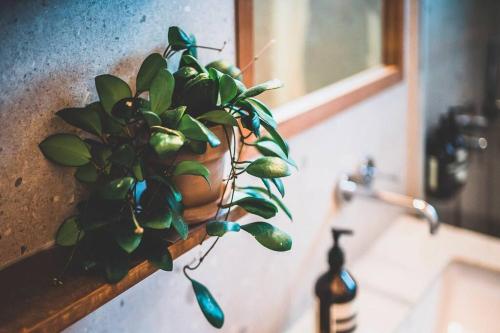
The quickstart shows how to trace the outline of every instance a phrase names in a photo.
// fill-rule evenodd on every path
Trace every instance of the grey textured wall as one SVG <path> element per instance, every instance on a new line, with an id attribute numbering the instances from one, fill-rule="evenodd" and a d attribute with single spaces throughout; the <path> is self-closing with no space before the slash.
<path id="1" fill-rule="evenodd" d="M 74 192 L 78 187 L 71 170 L 55 166 L 45 160 L 38 149 L 37 144 L 50 133 L 73 130 L 54 115 L 57 110 L 70 106 L 82 106 L 97 99 L 93 79 L 98 74 L 109 73 L 117 75 L 133 85 L 135 76 L 142 61 L 151 51 L 162 51 L 167 41 L 167 30 L 170 25 L 178 25 L 191 32 L 196 33 L 198 40 L 208 45 L 221 46 L 225 40 L 228 44 L 222 55 L 201 50 L 199 55 L 207 62 L 219 56 L 234 60 L 234 14 L 233 1 L 196 1 L 134 0 L 88 1 L 39 0 L 17 1 L 0 2 L 0 89 L 0 267 L 22 256 L 27 255 L 51 243 L 55 232 L 62 219 L 70 214 L 79 195 Z"/>

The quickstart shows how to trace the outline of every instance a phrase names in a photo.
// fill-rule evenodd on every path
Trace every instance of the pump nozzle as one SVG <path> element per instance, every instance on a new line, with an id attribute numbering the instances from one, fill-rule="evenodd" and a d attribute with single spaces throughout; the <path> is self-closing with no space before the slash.
<path id="1" fill-rule="evenodd" d="M 332 232 L 334 240 L 334 246 L 338 246 L 340 236 L 345 234 L 346 235 L 352 235 L 353 233 L 353 231 L 349 229 L 332 228 Z"/>

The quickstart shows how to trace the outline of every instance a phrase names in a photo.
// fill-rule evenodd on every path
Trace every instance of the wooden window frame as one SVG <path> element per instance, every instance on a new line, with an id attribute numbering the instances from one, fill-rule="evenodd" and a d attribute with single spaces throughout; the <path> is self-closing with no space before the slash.
<path id="1" fill-rule="evenodd" d="M 402 81 L 403 77 L 403 54 L 404 0 L 383 0 L 382 37 L 382 65 L 378 68 L 369 69 L 298 98 L 275 109 L 275 116 L 278 122 L 280 130 L 286 137 L 290 137 L 301 132 L 354 105 Z M 254 56 L 253 41 L 253 0 L 235 0 L 236 18 L 236 41 L 237 63 L 240 68 L 251 62 Z M 245 72 L 244 81 L 247 86 L 254 85 L 254 70 L 252 65 Z"/>

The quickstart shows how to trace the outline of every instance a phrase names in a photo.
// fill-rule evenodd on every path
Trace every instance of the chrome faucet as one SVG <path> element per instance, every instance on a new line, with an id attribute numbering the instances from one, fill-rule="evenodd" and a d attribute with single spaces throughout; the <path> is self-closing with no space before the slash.
<path id="1" fill-rule="evenodd" d="M 375 166 L 372 159 L 368 159 L 365 163 L 362 164 L 358 172 L 351 175 L 344 175 L 339 181 L 336 187 L 335 193 L 336 199 L 340 200 L 341 203 L 350 202 L 354 196 L 359 196 L 378 200 L 388 204 L 405 208 L 417 213 L 426 219 L 429 225 L 431 235 L 435 234 L 439 227 L 439 219 L 436 209 L 426 201 L 400 194 L 372 189 L 372 185 L 376 172 Z"/>

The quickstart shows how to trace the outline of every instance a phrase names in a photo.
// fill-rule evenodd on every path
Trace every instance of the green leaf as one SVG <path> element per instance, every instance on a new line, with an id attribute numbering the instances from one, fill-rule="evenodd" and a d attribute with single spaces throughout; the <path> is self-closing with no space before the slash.
<path id="1" fill-rule="evenodd" d="M 169 228 L 171 226 L 172 222 L 172 215 L 171 211 L 166 211 L 166 212 L 153 216 L 154 217 L 145 218 L 143 222 L 142 220 L 140 224 L 147 228 L 160 230 Z"/>
<path id="2" fill-rule="evenodd" d="M 196 154 L 200 155 L 205 153 L 207 149 L 207 144 L 206 142 L 191 140 L 188 142 L 188 146 L 191 151 L 192 152 Z"/>
<path id="3" fill-rule="evenodd" d="M 285 190 L 284 185 L 281 179 L 279 178 L 271 178 L 271 180 L 283 198 L 285 195 Z"/>
<path id="4" fill-rule="evenodd" d="M 167 67 L 167 63 L 160 53 L 153 53 L 148 56 L 144 61 L 141 66 L 138 73 L 136 81 L 136 89 L 138 94 L 144 91 L 149 91 L 151 83 L 160 69 L 164 69 Z"/>
<path id="5" fill-rule="evenodd" d="M 238 126 L 237 120 L 229 113 L 227 111 L 223 110 L 215 110 L 206 113 L 196 119 L 201 120 L 209 121 L 213 123 L 223 125 Z"/>
<path id="6" fill-rule="evenodd" d="M 245 170 L 248 174 L 261 178 L 277 178 L 289 176 L 291 172 L 287 163 L 283 160 L 277 157 L 262 157 L 249 164 Z"/>
<path id="7" fill-rule="evenodd" d="M 198 304 L 202 312 L 211 325 L 217 328 L 222 328 L 224 321 L 224 314 L 222 310 L 214 298 L 205 286 L 198 282 L 190 278 L 197 300 Z"/>
<path id="8" fill-rule="evenodd" d="M 141 181 L 144 179 L 143 176 L 142 166 L 140 161 L 137 161 L 132 167 L 132 171 L 134 176 L 137 180 Z"/>
<path id="9" fill-rule="evenodd" d="M 275 142 L 271 139 L 267 137 L 261 137 L 254 144 L 256 148 L 262 155 L 267 156 L 271 156 L 278 157 L 284 160 L 294 167 L 297 167 L 296 163 L 292 159 L 288 157 L 280 146 Z"/>
<path id="10" fill-rule="evenodd" d="M 189 231 L 188 228 L 188 226 L 184 221 L 182 217 L 178 215 L 173 217 L 172 222 L 173 226 L 175 229 L 179 234 L 183 240 L 187 239 Z"/>
<path id="11" fill-rule="evenodd" d="M 39 144 L 39 147 L 46 158 L 58 164 L 65 166 L 81 166 L 90 162 L 91 156 L 88 145 L 81 139 L 77 136 L 72 134 L 55 134 L 48 137 Z"/>
<path id="12" fill-rule="evenodd" d="M 264 222 L 255 222 L 240 226 L 242 229 L 253 235 L 260 244 L 272 250 L 277 251 L 287 251 L 291 249 L 292 244 L 292 240 L 290 236 L 284 232 L 272 225 L 268 223 Z"/>
<path id="13" fill-rule="evenodd" d="M 128 84 L 119 78 L 109 74 L 106 74 L 95 77 L 95 83 L 98 95 L 104 110 L 107 114 L 111 114 L 112 109 L 115 104 L 123 98 L 132 97 L 132 93 Z"/>
<path id="14" fill-rule="evenodd" d="M 193 116 L 198 116 L 206 112 L 216 108 L 218 100 L 218 80 L 211 78 L 207 73 L 201 73 L 194 78 L 189 80 L 185 85 L 181 95 L 181 100 L 179 104 L 186 105 L 188 113 Z"/>
<path id="15" fill-rule="evenodd" d="M 232 63 L 226 60 L 217 60 L 210 63 L 205 66 L 208 70 L 208 68 L 212 68 L 216 69 L 222 73 L 229 75 L 231 78 L 235 79 L 239 82 L 240 82 L 242 78 L 242 74 L 241 70 Z"/>
<path id="16" fill-rule="evenodd" d="M 107 252 L 107 259 L 105 263 L 105 270 L 106 280 L 110 283 L 114 283 L 118 282 L 125 277 L 128 273 L 130 266 L 127 255 L 127 253 L 123 251 L 118 247 L 113 246 L 109 254 Z"/>
<path id="17" fill-rule="evenodd" d="M 249 196 L 250 197 L 245 197 L 221 206 L 225 208 L 236 205 L 242 208 L 249 213 L 257 215 L 262 217 L 268 219 L 275 216 L 278 210 L 275 204 L 269 200 L 263 197 L 259 197 Z"/>
<path id="18" fill-rule="evenodd" d="M 270 113 L 266 112 L 267 108 L 261 103 L 256 103 L 257 100 L 253 99 L 249 99 L 247 100 L 241 100 L 236 103 L 237 106 L 241 108 L 257 115 L 262 122 L 275 129 L 278 125 Z"/>
<path id="19" fill-rule="evenodd" d="M 211 221 L 213 222 L 208 222 L 206 225 L 206 231 L 208 235 L 221 237 L 222 236 L 227 232 L 236 232 L 240 231 L 240 226 L 238 223 L 226 221 Z"/>
<path id="20" fill-rule="evenodd" d="M 240 93 L 239 99 L 243 99 L 256 96 L 268 90 L 270 90 L 280 88 L 284 85 L 283 84 L 280 80 L 274 79 L 257 85 L 248 89 L 241 94 Z"/>
<path id="21" fill-rule="evenodd" d="M 155 113 L 148 111 L 141 111 L 142 115 L 147 123 L 150 127 L 155 126 L 161 126 L 162 122 L 159 116 Z"/>
<path id="22" fill-rule="evenodd" d="M 286 142 L 277 131 L 276 129 L 264 122 L 262 124 L 269 134 L 272 140 L 277 143 L 286 155 L 289 156 L 289 148 L 287 143 Z"/>
<path id="23" fill-rule="evenodd" d="M 189 115 L 185 114 L 182 118 L 179 125 L 178 130 L 182 132 L 186 137 L 193 140 L 200 141 L 208 142 L 211 147 L 217 147 L 221 143 L 217 136 L 204 125 L 199 121 L 195 119 Z"/>
<path id="24" fill-rule="evenodd" d="M 225 74 L 220 78 L 219 85 L 220 83 L 220 88 L 221 104 L 223 105 L 230 102 L 231 101 L 237 96 L 238 92 L 238 88 L 232 77 L 226 74 Z"/>
<path id="25" fill-rule="evenodd" d="M 157 73 L 151 84 L 149 94 L 150 92 L 151 111 L 158 115 L 166 111 L 171 104 L 172 99 L 172 95 L 174 90 L 175 81 L 173 75 L 166 69 L 160 69 Z"/>
<path id="26" fill-rule="evenodd" d="M 188 47 L 193 45 L 193 41 L 191 37 L 185 32 L 183 30 L 176 26 L 170 26 L 168 32 L 168 42 L 172 49 L 176 51 L 182 50 L 188 48 Z"/>
<path id="27" fill-rule="evenodd" d="M 72 246 L 78 243 L 78 241 L 82 239 L 85 235 L 84 231 L 80 229 L 77 215 L 68 218 L 62 223 L 57 232 L 56 237 L 56 243 L 61 246 Z"/>
<path id="28" fill-rule="evenodd" d="M 130 144 L 123 144 L 116 149 L 109 158 L 110 161 L 121 166 L 123 166 L 127 168 L 130 168 L 134 162 L 136 158 L 136 155 L 134 150 Z"/>
<path id="29" fill-rule="evenodd" d="M 125 198 L 128 192 L 134 183 L 134 178 L 130 177 L 123 177 L 125 178 L 120 178 L 109 182 L 99 189 L 98 192 L 99 197 L 106 200 L 121 200 Z"/>
<path id="30" fill-rule="evenodd" d="M 209 185 L 210 183 L 209 177 L 210 173 L 209 170 L 202 164 L 196 161 L 181 161 L 181 162 L 177 164 L 174 170 L 173 174 L 174 176 L 187 175 L 192 175 L 201 176 L 206 180 Z"/>
<path id="31" fill-rule="evenodd" d="M 131 253 L 138 248 L 142 240 L 142 238 L 143 234 L 137 234 L 127 229 L 127 231 L 124 230 L 118 231 L 113 235 L 115 235 L 115 239 L 118 244 L 122 249 L 128 253 Z"/>
<path id="32" fill-rule="evenodd" d="M 86 183 L 94 183 L 98 178 L 98 171 L 93 163 L 88 163 L 88 164 L 78 167 L 76 172 L 75 173 L 75 178 L 81 182 Z"/>
<path id="33" fill-rule="evenodd" d="M 89 108 L 67 108 L 59 111 L 56 114 L 69 124 L 84 130 L 90 133 L 98 135 L 98 136 L 102 134 L 102 127 L 101 120 L 99 114 L 95 109 Z"/>
<path id="34" fill-rule="evenodd" d="M 149 141 L 150 146 L 152 147 L 161 159 L 167 158 L 170 154 L 179 150 L 184 144 L 185 140 L 182 136 L 174 134 L 170 134 L 158 132 L 155 132 L 151 137 Z"/>
<path id="35" fill-rule="evenodd" d="M 203 73 L 208 74 L 208 71 L 199 63 L 197 59 L 190 55 L 186 54 L 181 56 L 179 67 L 191 67 L 195 69 L 198 73 Z"/>
<path id="36" fill-rule="evenodd" d="M 283 211 L 290 219 L 290 220 L 294 220 L 291 213 L 287 206 L 284 204 L 282 200 L 267 189 L 261 188 L 259 187 L 250 186 L 246 187 L 242 187 L 237 189 L 249 195 L 260 198 L 265 197 L 269 197 L 276 205 L 280 207 Z"/>
<path id="37" fill-rule="evenodd" d="M 173 259 L 168 249 L 167 242 L 163 241 L 156 241 L 149 246 L 148 253 L 149 251 L 148 259 L 153 265 L 159 269 L 166 271 L 172 271 L 173 267 Z"/>
<path id="38" fill-rule="evenodd" d="M 178 128 L 179 123 L 184 114 L 186 110 L 186 106 L 179 106 L 177 108 L 165 111 L 166 112 L 162 113 L 160 117 L 167 127 L 175 129 Z"/>

